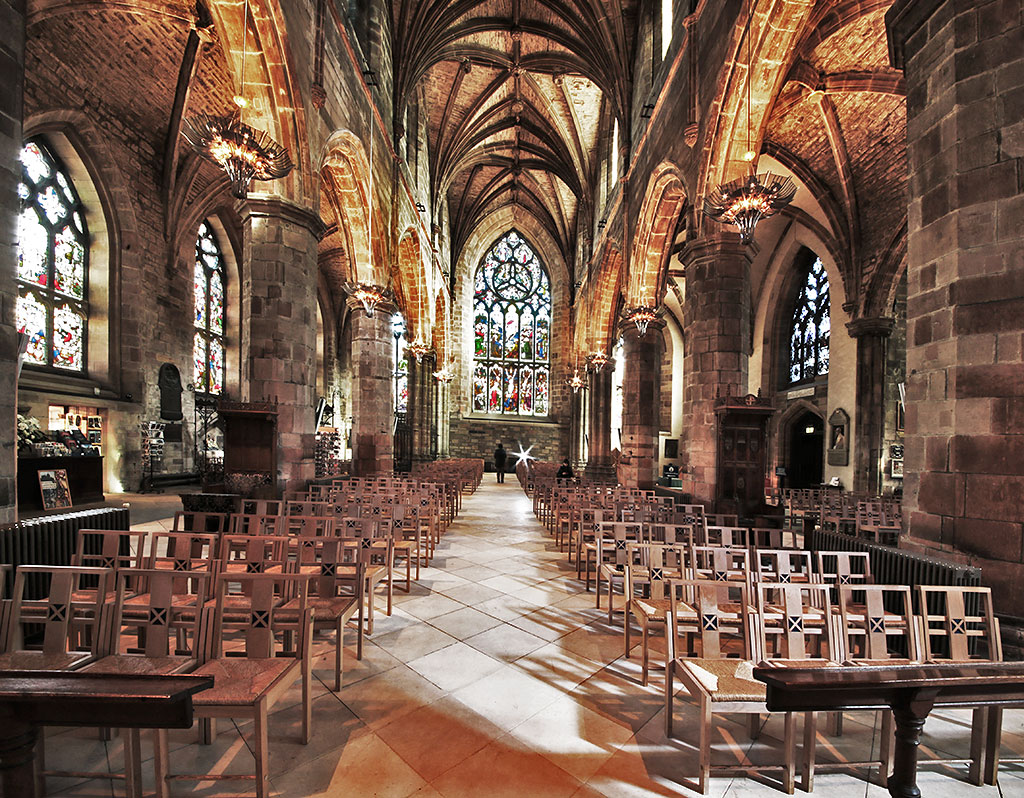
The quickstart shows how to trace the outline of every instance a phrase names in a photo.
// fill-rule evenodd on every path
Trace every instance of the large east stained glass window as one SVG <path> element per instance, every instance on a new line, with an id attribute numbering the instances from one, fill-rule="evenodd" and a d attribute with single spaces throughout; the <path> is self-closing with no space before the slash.
<path id="1" fill-rule="evenodd" d="M 193 283 L 194 305 L 193 383 L 197 392 L 216 395 L 223 393 L 225 353 L 224 339 L 225 331 L 225 279 L 223 255 L 213 231 L 207 222 L 200 224 L 196 241 Z"/>
<path id="2" fill-rule="evenodd" d="M 531 246 L 514 230 L 507 233 L 496 242 L 479 266 L 475 275 L 474 325 L 473 412 L 489 414 L 548 415 L 550 408 L 551 291 L 549 277 Z"/>
<path id="3" fill-rule="evenodd" d="M 807 272 L 796 299 L 789 336 L 789 384 L 801 383 L 829 373 L 830 315 L 830 295 L 827 274 L 820 258 L 815 258 Z"/>
<path id="4" fill-rule="evenodd" d="M 69 176 L 57 159 L 40 140 L 31 140 L 21 150 L 22 177 L 18 187 L 21 204 L 18 222 L 18 256 L 17 279 L 19 291 L 16 310 L 18 329 L 29 336 L 25 358 L 25 363 L 75 372 L 85 372 L 86 333 L 88 316 L 87 283 L 89 239 L 82 205 Z"/>

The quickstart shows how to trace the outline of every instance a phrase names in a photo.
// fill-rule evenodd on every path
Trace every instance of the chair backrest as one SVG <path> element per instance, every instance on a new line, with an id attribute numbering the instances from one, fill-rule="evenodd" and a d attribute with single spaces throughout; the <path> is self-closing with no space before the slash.
<path id="1" fill-rule="evenodd" d="M 750 545 L 750 536 L 749 529 L 744 527 L 716 525 L 708 525 L 706 528 L 706 541 L 708 545 L 715 545 L 729 547 L 745 547 Z"/>
<path id="2" fill-rule="evenodd" d="M 175 511 L 172 530 L 217 534 L 221 534 L 227 531 L 229 520 L 229 514 L 225 513 L 186 511 Z"/>
<path id="3" fill-rule="evenodd" d="M 268 535 L 283 534 L 281 527 L 282 516 L 275 514 L 246 514 L 236 513 L 231 515 L 228 530 L 230 534 Z"/>
<path id="4" fill-rule="evenodd" d="M 870 584 L 874 582 L 871 569 L 870 555 L 866 552 L 828 551 L 818 551 L 816 554 L 818 575 L 821 581 L 833 585 L 856 584 Z"/>
<path id="5" fill-rule="evenodd" d="M 670 607 L 667 616 L 667 653 L 669 660 L 688 654 L 684 636 L 691 636 L 700 641 L 699 656 L 706 659 L 720 659 L 730 657 L 752 660 L 751 619 L 748 586 L 744 583 L 731 583 L 706 580 L 673 580 L 669 584 Z"/>
<path id="6" fill-rule="evenodd" d="M 362 552 L 362 539 L 344 538 L 303 537 L 293 539 L 298 547 L 298 567 L 301 573 L 310 575 L 310 593 L 322 598 L 349 595 L 361 600 L 364 592 L 366 564 Z"/>
<path id="7" fill-rule="evenodd" d="M 333 506 L 330 502 L 322 501 L 314 501 L 306 499 L 304 500 L 289 500 L 284 502 L 282 514 L 289 516 L 318 516 L 325 517 L 333 514 Z"/>
<path id="8" fill-rule="evenodd" d="M 374 538 L 378 536 L 379 530 L 379 520 L 372 517 L 344 517 L 346 518 L 337 519 L 335 525 L 335 535 L 343 537 Z"/>
<path id="9" fill-rule="evenodd" d="M 241 504 L 240 513 L 248 515 L 280 515 L 282 512 L 282 502 L 279 500 L 257 499 L 242 499 Z"/>
<path id="10" fill-rule="evenodd" d="M 311 625 L 308 609 L 308 589 L 309 577 L 301 574 L 264 574 L 230 573 L 216 576 L 216 601 L 212 635 L 205 654 L 211 658 L 223 656 L 243 656 L 253 658 L 271 658 L 277 656 L 293 656 L 299 658 L 306 656 Z M 246 597 L 244 610 L 239 611 L 235 599 L 240 596 Z M 236 636 L 241 638 L 239 646 L 226 647 L 225 642 L 235 642 Z M 289 638 L 295 640 L 294 645 L 289 645 Z"/>
<path id="11" fill-rule="evenodd" d="M 625 567 L 628 562 L 628 543 L 643 542 L 643 525 L 639 523 L 625 522 L 597 522 L 597 564 L 611 564 L 624 571 Z"/>
<path id="12" fill-rule="evenodd" d="M 1002 661 L 1002 652 L 998 621 L 994 613 L 991 590 L 987 587 L 942 586 L 919 585 L 917 589 L 919 600 L 918 608 L 922 626 L 921 630 L 923 655 L 926 662 L 945 661 L 959 662 L 972 661 Z"/>
<path id="13" fill-rule="evenodd" d="M 841 662 L 842 652 L 836 650 L 833 612 L 829 597 L 830 586 L 818 584 L 769 583 L 762 582 L 755 585 L 757 609 L 758 657 L 764 660 L 786 660 L 827 659 Z"/>
<path id="14" fill-rule="evenodd" d="M 750 584 L 751 580 L 750 553 L 748 549 L 739 547 L 703 546 L 692 546 L 689 560 L 692 579 L 707 579 L 713 581 L 729 581 Z"/>
<path id="15" fill-rule="evenodd" d="M 216 561 L 219 536 L 214 534 L 183 532 L 156 532 L 152 534 L 149 557 L 147 565 L 148 569 L 184 571 L 210 571 Z"/>
<path id="16" fill-rule="evenodd" d="M 149 532 L 125 530 L 103 530 L 83 529 L 79 531 L 76 550 L 71 565 L 105 568 L 116 570 L 123 568 L 137 568 L 142 566 L 145 554 L 145 543 Z"/>
<path id="17" fill-rule="evenodd" d="M 218 567 L 220 572 L 264 573 L 269 564 L 275 564 L 285 561 L 287 557 L 289 538 L 275 535 L 256 536 L 252 535 L 225 535 L 221 537 L 218 555 Z"/>
<path id="18" fill-rule="evenodd" d="M 836 587 L 839 599 L 840 619 L 839 640 L 843 646 L 845 660 L 853 662 L 864 660 L 876 661 L 897 660 L 904 662 L 922 662 L 918 620 L 914 614 L 910 587 L 901 585 L 848 585 Z"/>
<path id="19" fill-rule="evenodd" d="M 23 646 L 22 630 L 27 625 L 43 625 L 42 652 L 49 655 L 63 654 L 76 649 L 76 641 L 87 640 L 91 651 L 95 653 L 105 644 L 104 625 L 105 618 L 103 610 L 107 593 L 113 589 L 113 569 L 79 566 L 40 566 L 25 565 L 17 567 L 4 647 L 7 652 Z M 48 576 L 50 581 L 47 599 L 27 599 L 24 594 L 28 579 L 33 573 Z M 97 590 L 86 590 L 84 599 L 74 597 L 83 578 L 97 580 Z"/>
<path id="20" fill-rule="evenodd" d="M 117 573 L 117 592 L 111 620 L 111 654 L 138 654 L 150 657 L 162 657 L 188 655 L 199 659 L 200 632 L 204 621 L 204 611 L 200 604 L 180 601 L 180 595 L 176 590 L 182 575 L 174 572 L 145 569 L 124 569 Z M 211 573 L 191 572 L 189 576 L 198 586 L 196 593 L 203 596 L 209 595 Z M 135 595 L 136 584 L 146 584 L 147 592 L 141 595 Z M 132 600 L 126 612 L 126 599 Z M 136 646 L 128 645 L 134 637 Z"/>
<path id="21" fill-rule="evenodd" d="M 314 515 L 287 515 L 281 518 L 282 533 L 286 535 L 311 536 L 333 536 L 337 521 L 334 517 Z"/>
<path id="22" fill-rule="evenodd" d="M 694 525 L 686 523 L 656 523 L 650 525 L 650 537 L 652 542 L 658 542 L 673 545 L 689 546 L 695 544 Z"/>
<path id="23" fill-rule="evenodd" d="M 705 513 L 706 525 L 713 526 L 738 527 L 738 516 L 734 514 Z"/>
<path id="24" fill-rule="evenodd" d="M 682 578 L 685 574 L 688 551 L 686 547 L 646 542 L 648 543 L 627 543 L 625 594 L 629 598 L 640 592 L 646 597 L 655 600 L 667 599 L 667 585 L 671 578 Z"/>
<path id="25" fill-rule="evenodd" d="M 812 557 L 809 551 L 781 549 L 757 549 L 754 553 L 757 559 L 757 572 L 756 576 L 759 581 L 776 582 L 807 582 L 816 581 L 812 565 Z"/>
<path id="26" fill-rule="evenodd" d="M 799 549 L 796 531 L 782 529 L 759 527 L 753 527 L 750 531 L 751 547 L 769 549 Z"/>

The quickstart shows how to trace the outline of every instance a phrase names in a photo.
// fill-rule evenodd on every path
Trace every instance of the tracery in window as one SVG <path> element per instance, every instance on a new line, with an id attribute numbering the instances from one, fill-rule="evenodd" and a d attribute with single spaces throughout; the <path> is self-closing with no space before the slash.
<path id="1" fill-rule="evenodd" d="M 29 336 L 25 359 L 30 364 L 79 372 L 85 372 L 86 330 L 88 314 L 87 297 L 87 279 L 89 238 L 81 203 L 70 177 L 57 159 L 39 139 L 26 142 L 21 151 L 22 177 L 18 190 L 21 206 L 18 222 L 18 280 L 17 322 L 19 330 Z"/>
<path id="2" fill-rule="evenodd" d="M 550 279 L 533 249 L 514 229 L 497 241 L 478 267 L 475 278 L 474 311 L 474 364 L 472 380 L 473 410 L 481 414 L 548 415 L 550 408 L 550 365 L 551 307 Z"/>
<path id="3" fill-rule="evenodd" d="M 789 383 L 793 384 L 813 379 L 818 376 L 827 374 L 829 369 L 830 315 L 830 299 L 828 277 L 820 258 L 815 258 L 808 271 L 796 299 L 790 330 L 789 343 Z"/>
<path id="4" fill-rule="evenodd" d="M 408 380 L 408 359 L 406 329 L 404 318 L 401 313 L 395 313 L 392 317 L 392 332 L 395 342 L 393 353 L 393 366 L 395 409 L 395 414 L 405 414 L 408 410 L 409 391 Z"/>
<path id="5" fill-rule="evenodd" d="M 212 394 L 223 393 L 225 352 L 224 336 L 225 332 L 225 276 L 223 255 L 214 233 L 209 224 L 204 221 L 199 227 L 195 250 L 195 260 L 193 286 L 194 310 L 193 383 L 197 392 Z"/>

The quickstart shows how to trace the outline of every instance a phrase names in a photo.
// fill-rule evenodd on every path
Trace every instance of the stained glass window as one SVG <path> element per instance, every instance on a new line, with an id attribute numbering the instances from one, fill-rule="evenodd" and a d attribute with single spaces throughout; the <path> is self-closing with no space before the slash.
<path id="1" fill-rule="evenodd" d="M 474 366 L 472 378 L 473 410 L 480 413 L 526 415 L 548 415 L 550 408 L 550 365 L 551 303 L 550 280 L 533 249 L 517 231 L 507 233 L 496 242 L 479 266 L 475 276 L 474 313 Z"/>
<path id="2" fill-rule="evenodd" d="M 796 299 L 789 336 L 789 384 L 800 383 L 828 373 L 829 366 L 830 316 L 830 295 L 827 274 L 820 258 L 815 258 L 807 272 Z"/>
<path id="3" fill-rule="evenodd" d="M 399 313 L 392 315 L 392 332 L 395 342 L 393 360 L 394 371 L 395 409 L 395 414 L 405 414 L 408 410 L 409 393 L 408 376 L 408 359 L 406 333 L 406 327 L 403 316 Z"/>
<path id="4" fill-rule="evenodd" d="M 224 389 L 224 377 L 225 347 L 224 340 L 226 307 L 225 298 L 225 280 L 223 255 L 214 233 L 209 224 L 205 222 L 199 226 L 195 249 L 195 261 L 193 277 L 194 338 L 193 351 L 193 384 L 197 392 L 211 394 L 221 394 Z"/>
<path id="5" fill-rule="evenodd" d="M 87 300 L 87 278 L 89 239 L 81 203 L 70 179 L 60 162 L 41 140 L 30 140 L 21 150 L 22 175 L 18 188 L 21 207 L 18 219 L 18 259 L 17 276 L 19 292 L 16 311 L 19 330 L 28 334 L 29 340 L 25 358 L 29 364 L 77 372 L 85 372 L 86 332 L 88 315 Z"/>

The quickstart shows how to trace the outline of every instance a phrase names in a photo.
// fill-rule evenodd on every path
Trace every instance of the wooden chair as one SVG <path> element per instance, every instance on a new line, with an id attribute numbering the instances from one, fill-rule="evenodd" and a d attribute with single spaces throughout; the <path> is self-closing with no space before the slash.
<path id="1" fill-rule="evenodd" d="M 706 545 L 711 545 L 727 547 L 749 547 L 751 539 L 749 529 L 744 527 L 719 525 L 707 525 L 706 530 Z"/>
<path id="2" fill-rule="evenodd" d="M 0 670 L 76 670 L 91 662 L 103 648 L 108 636 L 105 625 L 106 616 L 103 611 L 105 597 L 111 593 L 113 573 L 111 569 L 80 566 L 40 566 L 25 565 L 17 567 L 0 663 Z M 49 576 L 50 581 L 47 599 L 29 599 L 25 596 L 27 580 L 33 575 Z M 31 625 L 42 628 L 41 645 L 26 647 L 26 628 Z M 82 593 L 83 600 L 74 600 L 83 578 L 98 580 L 96 590 Z"/>
<path id="3" fill-rule="evenodd" d="M 643 524 L 626 522 L 600 522 L 596 543 L 596 572 L 595 581 L 596 607 L 600 610 L 601 583 L 603 579 L 608 585 L 608 622 L 612 623 L 614 605 L 613 592 L 615 585 L 621 585 L 624 590 L 625 568 L 629 560 L 628 544 L 644 542 Z"/>
<path id="4" fill-rule="evenodd" d="M 71 565 L 110 569 L 115 576 L 121 569 L 132 568 L 141 568 L 144 563 L 147 532 L 124 530 L 88 530 L 84 529 L 79 532 L 75 555 L 72 556 Z M 90 601 L 97 588 L 92 585 L 80 585 L 73 596 L 73 601 Z M 109 581 L 109 593 L 103 597 L 103 602 L 113 604 L 116 588 L 114 578 Z"/>
<path id="5" fill-rule="evenodd" d="M 394 542 L 392 537 L 379 537 L 381 529 L 380 521 L 373 518 L 346 518 L 336 526 L 338 536 L 350 539 L 358 539 L 360 543 L 361 561 L 365 564 L 366 596 L 368 604 L 367 619 L 367 634 L 372 634 L 374 617 L 374 599 L 377 587 L 384 584 L 386 593 L 386 615 L 391 616 L 393 607 L 393 580 Z"/>
<path id="6" fill-rule="evenodd" d="M 411 592 L 412 568 L 415 564 L 415 580 L 420 580 L 421 565 L 428 565 L 428 548 L 424 541 L 423 526 L 421 522 L 420 506 L 404 504 L 396 506 L 393 518 L 393 524 L 390 535 L 394 541 L 395 558 L 403 560 L 406 568 L 405 593 Z M 428 523 L 428 537 L 430 536 Z"/>
<path id="7" fill-rule="evenodd" d="M 795 721 L 792 713 L 785 713 L 783 764 L 758 766 L 747 764 L 720 766 L 712 764 L 711 737 L 714 712 L 751 714 L 750 732 L 756 732 L 760 715 L 766 712 L 766 686 L 752 677 L 755 653 L 752 637 L 749 589 L 746 583 L 704 580 L 687 580 L 679 583 L 680 591 L 672 584 L 667 625 L 668 662 L 665 682 L 666 736 L 673 738 L 673 706 L 676 678 L 699 706 L 698 774 L 697 791 L 707 794 L 708 780 L 713 772 L 746 772 L 781 771 L 783 787 L 787 793 L 793 794 L 796 763 L 795 738 Z M 700 657 L 682 657 L 681 636 L 690 630 L 699 640 Z"/>
<path id="8" fill-rule="evenodd" d="M 219 717 L 250 718 L 254 721 L 252 746 L 255 760 L 255 774 L 170 774 L 169 769 L 169 750 L 166 730 L 158 730 L 155 761 L 158 796 L 166 796 L 168 780 L 200 781 L 234 779 L 255 779 L 257 798 L 267 798 L 269 790 L 268 712 L 298 678 L 302 681 L 302 744 L 308 743 L 311 730 L 311 657 L 312 611 L 308 606 L 308 577 L 294 574 L 220 574 L 216 580 L 216 603 L 212 623 L 204 645 L 204 660 L 194 673 L 214 678 L 214 687 L 193 696 L 196 718 L 211 721 Z M 231 593 L 247 595 L 251 611 L 241 614 L 231 611 Z"/>
<path id="9" fill-rule="evenodd" d="M 841 585 L 837 590 L 839 600 L 837 637 L 844 664 L 861 666 L 912 664 L 922 662 L 918 622 L 913 610 L 910 588 L 905 586 L 873 585 Z M 815 713 L 807 713 L 804 728 L 802 775 L 803 789 L 812 792 L 815 768 L 840 769 L 859 768 L 878 768 L 882 785 L 892 765 L 894 722 L 891 711 L 883 710 L 881 716 L 880 746 L 878 759 L 862 762 L 846 761 L 821 765 L 816 763 L 817 722 Z M 834 715 L 834 732 L 841 733 L 842 711 Z"/>
<path id="10" fill-rule="evenodd" d="M 209 533 L 219 535 L 227 531 L 229 520 L 229 513 L 216 513 L 189 511 L 176 511 L 174 517 L 172 531 Z"/>
<path id="11" fill-rule="evenodd" d="M 642 686 L 648 686 L 650 628 L 652 624 L 663 625 L 669 609 L 668 583 L 670 579 L 681 579 L 685 577 L 687 550 L 685 546 L 654 543 L 629 543 L 625 577 L 624 653 L 627 659 L 631 654 L 631 617 L 636 616 L 640 622 L 642 633 Z"/>
<path id="12" fill-rule="evenodd" d="M 357 659 L 362 659 L 363 640 L 365 575 L 366 565 L 361 559 L 361 544 L 354 539 L 307 537 L 294 540 L 298 548 L 298 566 L 301 573 L 310 575 L 310 594 L 308 603 L 312 611 L 313 631 L 328 629 L 335 631 L 335 693 L 341 690 L 343 673 L 344 629 L 353 616 L 357 618 Z M 296 598 L 284 606 L 290 608 Z"/>
<path id="13" fill-rule="evenodd" d="M 283 517 L 276 514 L 246 514 L 236 513 L 231 515 L 229 520 L 228 533 L 236 535 L 242 534 L 255 535 L 272 535 L 283 534 L 282 523 Z"/>
<path id="14" fill-rule="evenodd" d="M 757 549 L 754 554 L 757 560 L 757 567 L 756 576 L 759 581 L 804 583 L 816 581 L 812 565 L 812 556 L 810 552 L 805 551 L 781 549 Z"/>
<path id="15" fill-rule="evenodd" d="M 335 534 L 335 517 L 316 515 L 286 515 L 281 517 L 281 534 L 295 536 L 324 536 L 328 537 Z"/>
<path id="16" fill-rule="evenodd" d="M 175 584 L 182 579 L 176 572 L 135 569 L 122 569 L 116 575 L 117 589 L 109 622 L 110 636 L 106 652 L 97 660 L 81 668 L 82 672 L 109 675 L 172 675 L 192 672 L 199 662 L 199 640 L 204 614 L 183 608 L 174 601 Z M 139 728 L 123 729 L 125 774 L 96 773 L 86 774 L 47 771 L 47 776 L 88 776 L 98 778 L 124 779 L 126 796 L 130 798 L 142 798 L 142 782 L 141 732 Z M 136 612 L 124 615 L 125 602 L 139 583 L 147 586 L 147 599 L 144 607 L 137 602 L 132 606 Z M 203 573 L 192 573 L 192 579 L 206 581 L 211 575 Z"/>
<path id="17" fill-rule="evenodd" d="M 752 583 L 750 556 L 748 548 L 734 547 L 730 548 L 714 546 L 691 546 L 689 556 L 690 577 L 694 579 L 704 579 L 715 581 Z"/>

